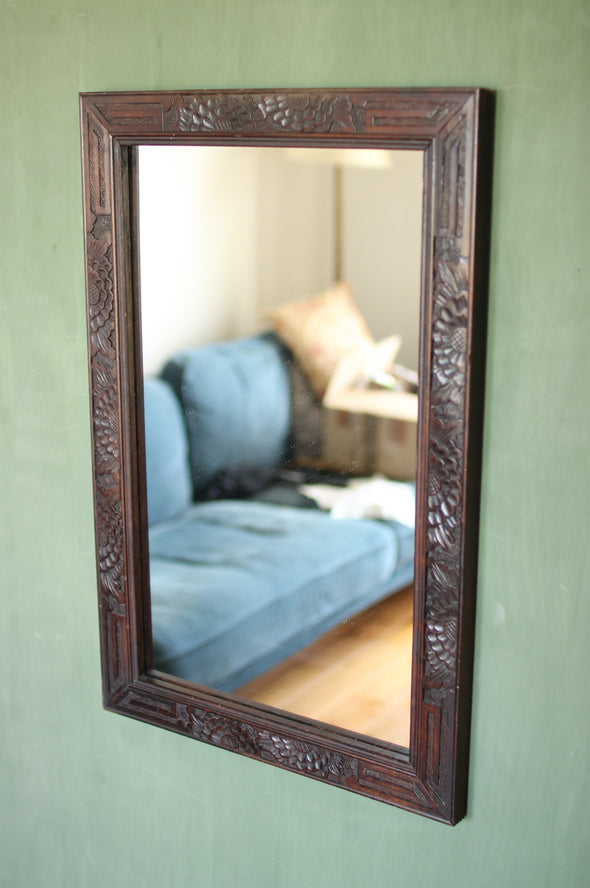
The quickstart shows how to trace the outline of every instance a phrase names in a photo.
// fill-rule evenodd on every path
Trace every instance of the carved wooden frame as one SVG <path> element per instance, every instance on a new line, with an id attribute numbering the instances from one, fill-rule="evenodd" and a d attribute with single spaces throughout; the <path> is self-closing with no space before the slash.
<path id="1" fill-rule="evenodd" d="M 80 98 L 84 192 L 86 265 L 98 582 L 104 702 L 106 708 L 448 823 L 457 823 L 466 810 L 477 546 L 493 112 L 493 94 L 479 89 L 324 89 L 82 94 Z M 135 145 L 173 143 L 230 145 L 324 145 L 420 149 L 424 151 L 424 188 L 419 437 L 411 733 L 409 750 L 191 684 L 152 670 L 144 451 L 137 280 L 132 168 Z"/>

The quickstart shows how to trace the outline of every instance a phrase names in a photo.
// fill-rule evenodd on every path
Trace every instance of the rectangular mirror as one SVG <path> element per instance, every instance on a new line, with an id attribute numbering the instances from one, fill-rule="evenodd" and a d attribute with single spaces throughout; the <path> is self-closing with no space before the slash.
<path id="1" fill-rule="evenodd" d="M 412 595 L 415 507 L 418 357 L 424 152 L 413 151 L 181 146 L 139 146 L 137 154 L 141 324 L 147 428 L 148 507 L 155 498 L 150 522 L 152 627 L 156 668 L 207 686 L 408 747 L 409 743 L 412 636 Z M 273 330 L 276 314 L 306 309 L 294 328 L 298 348 L 311 349 L 310 328 L 330 308 L 332 349 L 342 356 L 327 393 L 320 399 L 295 355 Z M 170 458 L 161 448 L 165 385 L 181 406 L 178 421 L 190 430 L 185 446 L 193 500 L 162 514 Z M 282 564 L 310 533 L 322 546 L 315 562 L 303 551 L 299 576 L 284 581 Z M 245 409 L 277 440 L 276 454 L 253 452 L 253 431 L 247 423 L 238 431 Z M 254 571 L 250 551 L 251 520 L 266 522 L 273 536 L 259 536 L 263 546 Z M 337 340 L 336 324 L 352 320 L 361 325 L 362 341 Z M 224 454 L 227 425 L 238 437 Z M 273 367 L 282 391 L 267 387 Z M 212 613 L 212 598 L 226 602 Z M 325 570 L 338 557 L 339 569 Z M 370 567 L 384 565 L 378 577 Z"/>
<path id="2" fill-rule="evenodd" d="M 465 812 L 476 564 L 493 96 L 483 90 L 409 90 L 87 94 L 81 100 L 98 572 L 105 707 L 453 824 Z"/>

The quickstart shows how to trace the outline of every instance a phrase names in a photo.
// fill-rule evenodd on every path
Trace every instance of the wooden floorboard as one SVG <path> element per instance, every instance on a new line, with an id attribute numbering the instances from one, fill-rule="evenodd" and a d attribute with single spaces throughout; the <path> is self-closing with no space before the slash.
<path id="1" fill-rule="evenodd" d="M 409 587 L 338 627 L 307 648 L 239 690 L 238 695 L 281 709 L 405 746 L 409 745 L 410 699 L 413 627 L 413 591 Z"/>

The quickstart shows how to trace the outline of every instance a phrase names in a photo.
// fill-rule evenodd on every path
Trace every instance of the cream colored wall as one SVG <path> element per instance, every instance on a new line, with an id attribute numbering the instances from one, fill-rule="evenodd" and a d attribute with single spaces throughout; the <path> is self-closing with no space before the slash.
<path id="1" fill-rule="evenodd" d="M 140 255 L 144 368 L 147 373 L 156 372 L 167 357 L 177 349 L 241 335 L 250 326 L 256 297 L 256 231 L 252 221 L 252 208 L 256 202 L 257 161 L 252 152 L 218 148 L 143 146 L 139 151 L 140 199 Z"/>
<path id="2" fill-rule="evenodd" d="M 397 151 L 392 154 L 392 166 L 388 169 L 344 168 L 343 175 L 344 257 L 344 277 L 350 281 L 374 336 L 379 339 L 397 332 L 403 337 L 398 358 L 399 362 L 418 370 L 419 313 L 423 171 L 423 153 L 419 151 Z"/>
<path id="3" fill-rule="evenodd" d="M 261 312 L 276 305 L 303 297 L 326 287 L 333 283 L 332 184 L 331 168 L 325 165 L 292 162 L 283 150 L 269 149 L 261 153 L 262 173 L 259 180 L 259 212 L 260 238 L 258 247 L 259 277 L 259 302 Z"/>
<path id="4" fill-rule="evenodd" d="M 264 312 L 266 308 L 310 294 L 329 286 L 334 279 L 334 169 L 326 164 L 291 162 L 281 150 L 154 146 L 140 148 L 140 243 L 144 369 L 153 374 L 171 353 L 184 347 L 251 334 L 265 327 Z M 400 359 L 417 369 L 420 268 L 422 157 L 421 152 L 395 152 L 391 169 L 343 169 L 343 272 L 377 340 L 395 332 L 404 338 Z"/>

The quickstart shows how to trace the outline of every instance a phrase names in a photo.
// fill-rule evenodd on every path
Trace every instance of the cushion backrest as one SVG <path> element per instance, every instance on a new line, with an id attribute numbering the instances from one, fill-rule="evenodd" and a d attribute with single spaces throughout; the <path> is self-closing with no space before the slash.
<path id="1" fill-rule="evenodd" d="M 172 518 L 189 506 L 192 498 L 192 487 L 188 454 L 188 442 L 184 420 L 178 399 L 168 384 L 159 378 L 147 378 L 144 383 L 144 401 L 146 444 L 146 463 L 148 506 L 148 521 L 152 524 Z"/>
<path id="2" fill-rule="evenodd" d="M 174 356 L 164 367 L 161 374 L 174 390 L 183 408 L 189 441 L 193 487 L 196 497 L 219 472 L 238 472 L 250 469 L 273 468 L 282 464 L 287 447 L 290 422 L 290 392 L 285 350 L 273 333 L 186 350 Z"/>

